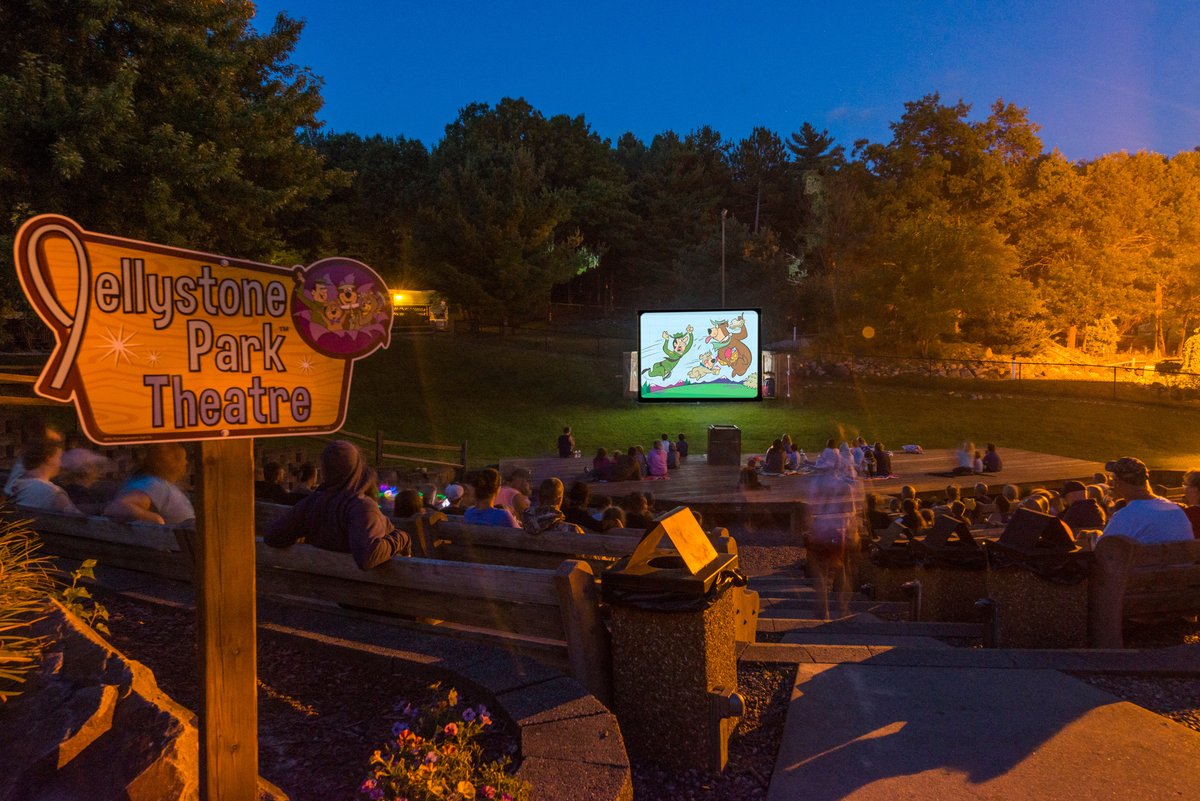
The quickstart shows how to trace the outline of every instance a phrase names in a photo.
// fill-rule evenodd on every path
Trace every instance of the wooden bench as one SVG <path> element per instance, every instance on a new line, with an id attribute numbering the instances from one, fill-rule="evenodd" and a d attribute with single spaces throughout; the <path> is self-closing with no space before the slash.
<path id="1" fill-rule="evenodd" d="M 550 569 L 568 559 L 582 561 L 591 566 L 596 576 L 620 559 L 631 554 L 646 531 L 639 529 L 611 529 L 603 533 L 589 532 L 582 534 L 552 531 L 532 536 L 518 529 L 468 524 L 436 512 L 416 518 L 396 521 L 412 536 L 414 554 L 431 555 L 438 559 Z M 736 620 L 735 635 L 737 642 L 756 642 L 760 605 L 758 593 L 742 587 L 733 589 Z M 718 554 L 737 554 L 737 543 L 723 527 L 709 531 L 709 538 Z"/>
<path id="2" fill-rule="evenodd" d="M 14 519 L 28 521 L 29 528 L 40 534 L 47 554 L 81 560 L 94 558 L 101 564 L 191 582 L 193 574 L 193 562 L 188 545 L 195 530 L 138 522 L 123 523 L 101 516 L 80 516 L 16 507 L 13 513 Z"/>
<path id="3" fill-rule="evenodd" d="M 258 592 L 330 602 L 351 608 L 437 621 L 447 634 L 454 625 L 477 633 L 482 631 L 515 645 L 537 645 L 570 671 L 591 693 L 604 700 L 610 700 L 611 662 L 607 632 L 600 617 L 599 595 L 591 568 L 584 561 L 564 560 L 555 570 L 447 561 L 418 557 L 393 559 L 368 571 L 359 570 L 351 556 L 300 544 L 279 549 L 257 542 Z"/>
<path id="4" fill-rule="evenodd" d="M 415 557 L 394 559 L 367 572 L 358 568 L 351 556 L 301 544 L 282 549 L 271 548 L 259 540 L 256 545 L 257 593 L 317 603 L 331 610 L 356 610 L 410 618 L 417 622 L 394 621 L 400 625 L 430 626 L 438 632 L 479 636 L 527 651 L 568 670 L 597 697 L 610 701 L 611 667 L 608 634 L 601 619 L 598 587 L 590 565 L 580 560 L 562 560 L 552 569 L 468 563 Z M 188 582 L 192 581 L 195 530 L 140 523 L 121 523 L 102 517 L 84 517 L 18 508 L 16 515 L 42 536 L 48 554 L 80 560 L 94 558 L 102 564 Z"/>
<path id="5" fill-rule="evenodd" d="M 1200 613 L 1200 540 L 1154 545 L 1141 545 L 1126 537 L 1114 535 L 1099 538 L 1094 549 L 1094 562 L 1089 584 L 1089 630 L 1091 646 L 1099 648 L 1123 648 L 1123 624 L 1131 619 Z"/>

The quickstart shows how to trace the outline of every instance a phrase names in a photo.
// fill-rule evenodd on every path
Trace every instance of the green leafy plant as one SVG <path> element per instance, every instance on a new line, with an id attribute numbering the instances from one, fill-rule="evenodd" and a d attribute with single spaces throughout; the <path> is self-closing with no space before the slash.
<path id="1" fill-rule="evenodd" d="M 39 554 L 40 544 L 25 527 L 25 521 L 0 518 L 0 704 L 20 693 L 20 687 L 29 672 L 36 668 L 44 641 L 29 634 L 29 627 L 44 616 L 48 596 L 54 592 L 53 566 L 48 558 Z"/>
<path id="2" fill-rule="evenodd" d="M 493 722 L 486 706 L 460 705 L 457 692 L 452 689 L 443 697 L 423 709 L 407 703 L 401 704 L 400 719 L 392 727 L 393 738 L 371 756 L 371 774 L 359 785 L 360 796 L 371 801 L 467 801 L 474 799 L 490 799 L 496 801 L 529 801 L 531 787 L 505 772 L 509 759 L 486 762 L 478 738 Z"/>
<path id="3" fill-rule="evenodd" d="M 85 586 L 80 585 L 82 579 L 95 579 L 94 571 L 97 561 L 93 559 L 83 561 L 80 566 L 69 574 L 70 582 L 57 593 L 58 598 L 66 608 L 97 631 L 106 635 L 110 633 L 107 623 L 109 613 L 106 607 L 96 601 Z"/>

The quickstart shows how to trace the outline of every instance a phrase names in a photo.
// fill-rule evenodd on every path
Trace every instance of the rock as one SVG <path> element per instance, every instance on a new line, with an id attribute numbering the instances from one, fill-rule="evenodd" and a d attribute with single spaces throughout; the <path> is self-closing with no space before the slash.
<path id="1" fill-rule="evenodd" d="M 191 799 L 198 798 L 198 734 L 193 714 L 160 691 L 148 667 L 127 659 L 56 602 L 45 617 L 32 628 L 49 642 L 39 670 L 30 676 L 23 692 L 5 708 L 5 725 L 0 728 L 0 801 L 87 798 L 93 801 Z"/>

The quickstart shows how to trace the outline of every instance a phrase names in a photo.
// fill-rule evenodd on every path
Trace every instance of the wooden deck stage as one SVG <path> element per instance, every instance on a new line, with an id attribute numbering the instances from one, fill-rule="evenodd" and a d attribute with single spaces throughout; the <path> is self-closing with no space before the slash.
<path id="1" fill-rule="evenodd" d="M 746 492 L 738 487 L 739 467 L 731 465 L 713 466 L 707 464 L 706 454 L 692 453 L 667 479 L 600 483 L 591 483 L 592 494 L 610 495 L 617 504 L 621 497 L 633 491 L 653 492 L 658 506 L 685 505 L 698 509 L 706 515 L 747 512 L 788 513 L 794 517 L 803 504 L 810 476 L 763 476 L 760 481 L 770 489 Z M 929 475 L 936 472 L 949 472 L 957 464 L 954 450 L 929 450 L 922 454 L 894 453 L 893 468 L 896 478 L 865 480 L 866 492 L 896 495 L 904 484 L 912 485 L 919 493 L 942 493 L 948 484 L 958 484 L 968 496 L 976 482 L 985 482 L 994 494 L 1005 484 L 1017 484 L 1024 492 L 1039 485 L 1059 492 L 1065 480 L 1076 479 L 1091 483 L 1092 475 L 1105 469 L 1102 463 L 1014 449 L 1000 450 L 1004 470 L 990 475 L 950 477 Z M 591 458 L 571 459 L 546 457 L 502 459 L 501 472 L 518 465 L 532 470 L 534 488 L 547 477 L 558 477 L 568 489 L 573 481 L 584 479 L 584 468 L 590 468 Z"/>

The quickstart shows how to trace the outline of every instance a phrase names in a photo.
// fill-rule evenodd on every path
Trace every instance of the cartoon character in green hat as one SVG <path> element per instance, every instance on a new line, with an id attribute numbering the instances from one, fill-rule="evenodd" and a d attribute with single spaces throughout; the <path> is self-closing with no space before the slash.
<path id="1" fill-rule="evenodd" d="M 681 359 L 691 348 L 694 342 L 693 331 L 693 326 L 688 325 L 685 332 L 676 333 L 672 336 L 666 331 L 662 332 L 663 344 L 663 351 L 666 358 L 643 372 L 648 372 L 648 378 L 660 377 L 664 380 L 668 378 Z"/>

